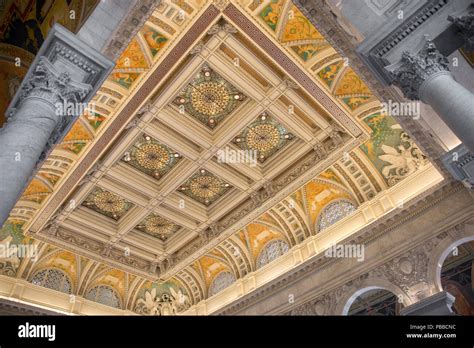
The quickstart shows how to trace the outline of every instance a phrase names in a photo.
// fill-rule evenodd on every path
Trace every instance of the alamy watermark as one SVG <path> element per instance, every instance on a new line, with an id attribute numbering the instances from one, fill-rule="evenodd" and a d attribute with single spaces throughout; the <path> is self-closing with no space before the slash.
<path id="1" fill-rule="evenodd" d="M 19 325 L 18 330 L 18 338 L 45 338 L 49 341 L 55 341 L 56 334 L 56 327 L 54 324 L 48 325 L 43 325 L 31 324 L 27 322 L 23 325 Z"/>
<path id="2" fill-rule="evenodd" d="M 365 255 L 365 246 L 362 244 L 332 244 L 325 252 L 325 256 L 331 258 L 356 258 L 358 262 L 364 261 Z"/>
<path id="3" fill-rule="evenodd" d="M 22 244 L 18 245 L 9 243 L 11 242 L 7 242 L 0 245 L 0 259 L 23 258 L 29 258 L 36 259 L 38 256 L 38 246 L 30 244 Z"/>
<path id="4" fill-rule="evenodd" d="M 91 103 L 83 103 L 77 102 L 77 103 L 64 100 L 62 103 L 59 102 L 55 104 L 56 111 L 56 115 L 61 116 L 71 116 L 71 117 L 83 115 L 87 117 L 95 117 L 96 110 L 95 109 L 95 104 Z"/>
<path id="5" fill-rule="evenodd" d="M 251 167 L 255 167 L 257 164 L 257 158 L 258 154 L 256 150 L 235 150 L 231 148 L 227 147 L 225 149 L 221 149 L 217 151 L 217 159 L 218 163 L 236 164 L 239 163 L 248 163 Z"/>
<path id="6" fill-rule="evenodd" d="M 417 101 L 395 102 L 389 99 L 387 104 L 386 102 L 381 103 L 381 112 L 393 117 L 410 117 L 416 120 L 420 119 L 421 111 L 420 103 L 421 102 Z"/>

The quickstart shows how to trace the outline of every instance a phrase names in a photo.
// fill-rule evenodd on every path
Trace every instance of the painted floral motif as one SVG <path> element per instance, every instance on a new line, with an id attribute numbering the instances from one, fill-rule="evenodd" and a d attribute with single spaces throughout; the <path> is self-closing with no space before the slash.
<path id="1" fill-rule="evenodd" d="M 281 42 L 284 43 L 295 41 L 308 40 L 324 40 L 323 36 L 322 36 L 310 22 L 299 10 L 294 4 L 291 8 L 289 18 L 286 24 L 281 37 Z"/>
<path id="2" fill-rule="evenodd" d="M 89 124 L 95 129 L 93 130 L 97 130 L 100 126 L 106 119 L 106 117 L 101 115 L 97 113 L 95 113 L 90 115 L 87 117 Z"/>
<path id="3" fill-rule="evenodd" d="M 335 92 L 336 96 L 351 95 L 370 95 L 371 93 L 369 89 L 366 85 L 357 75 L 350 67 L 344 72 L 344 76 L 341 79 L 339 83 Z"/>
<path id="4" fill-rule="evenodd" d="M 82 151 L 87 144 L 87 141 L 77 141 L 67 142 L 65 141 L 59 145 L 59 147 L 70 151 L 77 155 L 78 154 Z"/>
<path id="5" fill-rule="evenodd" d="M 29 238 L 25 238 L 22 228 L 24 222 L 13 220 L 8 220 L 0 230 L 0 250 L 11 250 L 12 246 L 16 246 L 29 243 Z M 15 276 L 17 270 L 20 264 L 21 259 L 14 253 L 10 253 L 6 255 L 0 255 L 0 273 L 9 276 Z"/>
<path id="6" fill-rule="evenodd" d="M 131 68 L 140 69 L 140 68 L 144 69 L 148 68 L 148 64 L 144 54 L 140 45 L 136 38 L 131 41 L 131 42 L 122 54 L 117 62 L 115 69 L 124 69 Z"/>
<path id="7" fill-rule="evenodd" d="M 51 189 L 43 182 L 40 180 L 36 178 L 34 178 L 30 183 L 23 194 L 22 199 L 38 203 L 42 203 L 47 196 L 51 193 Z"/>
<path id="8" fill-rule="evenodd" d="M 270 4 L 264 8 L 260 14 L 260 16 L 265 22 L 272 30 L 276 30 L 277 25 L 280 14 L 282 9 L 283 1 L 277 0 L 272 0 Z"/>
<path id="9" fill-rule="evenodd" d="M 309 44 L 293 46 L 292 48 L 300 57 L 303 61 L 307 61 L 309 60 L 323 50 L 331 46 L 328 43 L 323 41 L 323 42 L 316 44 Z"/>
<path id="10" fill-rule="evenodd" d="M 165 36 L 149 27 L 145 27 L 145 28 L 142 32 L 145 40 L 152 54 L 152 56 L 155 56 L 165 45 L 168 40 Z"/>
<path id="11" fill-rule="evenodd" d="M 320 70 L 318 73 L 319 78 L 329 87 L 331 87 L 337 75 L 343 66 L 343 61 L 341 60 L 337 62 L 327 66 Z"/>
<path id="12" fill-rule="evenodd" d="M 368 101 L 371 97 L 367 96 L 362 96 L 358 97 L 345 97 L 340 99 L 349 107 L 349 109 L 353 111 Z"/>
<path id="13" fill-rule="evenodd" d="M 111 76 L 112 81 L 117 83 L 124 87 L 124 88 L 129 89 L 132 85 L 138 78 L 141 75 L 137 73 L 119 72 L 114 72 Z"/>

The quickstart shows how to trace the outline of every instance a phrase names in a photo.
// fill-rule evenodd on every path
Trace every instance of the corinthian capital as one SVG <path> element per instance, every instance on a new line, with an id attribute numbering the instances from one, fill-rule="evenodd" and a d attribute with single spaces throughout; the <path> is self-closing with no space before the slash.
<path id="1" fill-rule="evenodd" d="M 401 88 L 402 91 L 407 98 L 414 100 L 420 99 L 419 92 L 420 92 L 420 88 L 425 81 L 436 74 L 442 72 L 449 72 L 448 63 L 448 59 L 437 50 L 434 43 L 430 41 L 426 41 L 423 48 L 417 53 L 413 54 L 406 51 L 402 53 L 402 58 L 400 62 L 387 68 L 390 72 L 394 80 L 394 84 Z"/>
<path id="2" fill-rule="evenodd" d="M 47 58 L 43 56 L 39 60 L 28 80 L 22 86 L 20 91 L 19 102 L 30 96 L 42 98 L 50 102 L 54 105 L 58 103 L 78 103 L 83 102 L 88 93 L 92 90 L 92 86 L 88 84 L 73 81 L 68 72 L 59 72 Z"/>

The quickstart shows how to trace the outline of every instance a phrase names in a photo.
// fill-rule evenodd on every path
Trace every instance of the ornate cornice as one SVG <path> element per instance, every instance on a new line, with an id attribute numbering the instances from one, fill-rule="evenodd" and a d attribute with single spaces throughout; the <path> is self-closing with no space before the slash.
<path id="1" fill-rule="evenodd" d="M 16 316 L 20 315 L 25 316 L 36 316 L 53 315 L 57 316 L 62 314 L 26 304 L 21 302 L 12 301 L 4 299 L 0 299 L 0 316 L 10 316 L 14 315 Z"/>
<path id="2" fill-rule="evenodd" d="M 440 185 L 431 191 L 419 196 L 408 202 L 405 202 L 404 209 L 392 211 L 383 218 L 377 220 L 364 228 L 346 240 L 340 242 L 340 244 L 362 244 L 368 247 L 369 245 L 399 226 L 415 219 L 429 209 L 448 197 L 458 192 L 463 190 L 463 186 L 457 182 L 451 182 L 445 181 Z M 319 272 L 328 267 L 338 262 L 338 259 L 328 258 L 323 255 L 320 255 L 309 260 L 293 270 L 277 278 L 231 304 L 216 312 L 216 314 L 223 315 L 229 315 L 237 313 L 242 310 L 259 302 L 272 295 L 277 291 L 287 287 L 299 281 L 308 277 L 315 272 Z M 305 303 L 310 302 L 315 300 L 304 301 Z M 302 313 L 305 311 L 301 309 Z"/>
<path id="3" fill-rule="evenodd" d="M 367 85 L 375 96 L 381 101 L 387 102 L 388 100 L 397 101 L 404 101 L 393 88 L 386 86 L 379 81 L 370 69 L 357 53 L 355 45 L 352 42 L 352 37 L 341 27 L 337 21 L 337 14 L 334 14 L 324 0 L 293 0 L 294 3 L 333 47 L 341 56 L 348 58 L 351 67 Z M 440 157 L 444 152 L 440 145 L 433 139 L 427 133 L 419 123 L 411 118 L 403 117 L 396 119 L 411 137 L 416 141 L 422 151 L 446 178 L 451 178 L 441 162 Z M 440 4 L 446 1 L 442 0 Z"/>
<path id="4" fill-rule="evenodd" d="M 132 8 L 128 10 L 128 14 L 122 21 L 117 28 L 113 37 L 103 50 L 104 55 L 112 60 L 116 61 L 128 45 L 131 40 L 135 37 L 138 32 L 143 26 L 146 21 L 161 2 L 161 0 L 141 0 Z"/>

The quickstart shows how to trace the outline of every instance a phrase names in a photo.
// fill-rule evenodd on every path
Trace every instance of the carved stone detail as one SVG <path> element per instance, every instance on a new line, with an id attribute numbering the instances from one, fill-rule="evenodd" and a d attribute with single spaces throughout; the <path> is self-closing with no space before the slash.
<path id="1" fill-rule="evenodd" d="M 38 62 L 32 75 L 21 88 L 19 102 L 28 97 L 36 97 L 47 100 L 54 105 L 58 103 L 81 103 L 92 88 L 90 85 L 72 81 L 68 72 L 58 72 L 48 59 L 45 57 L 40 57 Z M 64 115 L 56 115 L 60 116 Z"/>
<path id="2" fill-rule="evenodd" d="M 416 54 L 413 54 L 407 51 L 403 52 L 400 66 L 398 67 L 391 73 L 395 84 L 400 87 L 406 97 L 413 100 L 420 100 L 419 94 L 420 88 L 427 79 L 440 72 L 449 72 L 449 64 L 448 59 L 437 50 L 434 43 L 430 41 L 427 41 L 421 51 Z"/>
<path id="3" fill-rule="evenodd" d="M 203 42 L 200 42 L 194 46 L 190 51 L 189 54 L 192 55 L 198 54 L 202 52 L 202 51 L 205 46 Z"/>
<path id="4" fill-rule="evenodd" d="M 230 1 L 228 0 L 214 0 L 213 3 L 214 6 L 221 11 L 224 11 L 227 6 L 229 5 Z"/>
<path id="5" fill-rule="evenodd" d="M 299 85 L 293 80 L 290 77 L 286 76 L 283 78 L 283 82 L 288 88 L 295 89 L 299 89 Z"/>
<path id="6" fill-rule="evenodd" d="M 328 292 L 297 307 L 290 310 L 287 314 L 294 315 L 328 315 L 335 314 L 336 307 L 342 300 L 363 287 L 363 282 L 370 278 L 382 278 L 401 288 L 403 292 L 410 296 L 416 300 L 420 300 L 428 296 L 428 268 L 430 255 L 439 243 L 447 237 L 449 233 L 443 232 L 434 238 L 395 258 L 382 265 L 371 270 L 347 282 L 341 286 Z"/>
<path id="7" fill-rule="evenodd" d="M 140 0 L 137 4 L 129 13 L 127 17 L 123 21 L 116 33 L 113 40 L 111 40 L 103 52 L 109 59 L 116 60 L 127 46 L 154 11 L 156 7 L 160 4 L 161 0 Z"/>
<path id="8" fill-rule="evenodd" d="M 215 35 L 221 31 L 223 31 L 226 33 L 230 34 L 234 34 L 238 32 L 238 30 L 232 25 L 228 23 L 224 23 L 222 24 L 216 23 L 218 24 L 214 24 L 208 31 L 207 34 L 213 36 L 211 35 Z"/>
<path id="9" fill-rule="evenodd" d="M 474 52 L 474 5 L 471 5 L 469 14 L 458 16 L 448 16 L 448 20 L 452 22 L 459 30 L 460 35 L 462 36 L 465 42 L 464 48 L 470 52 Z"/>

